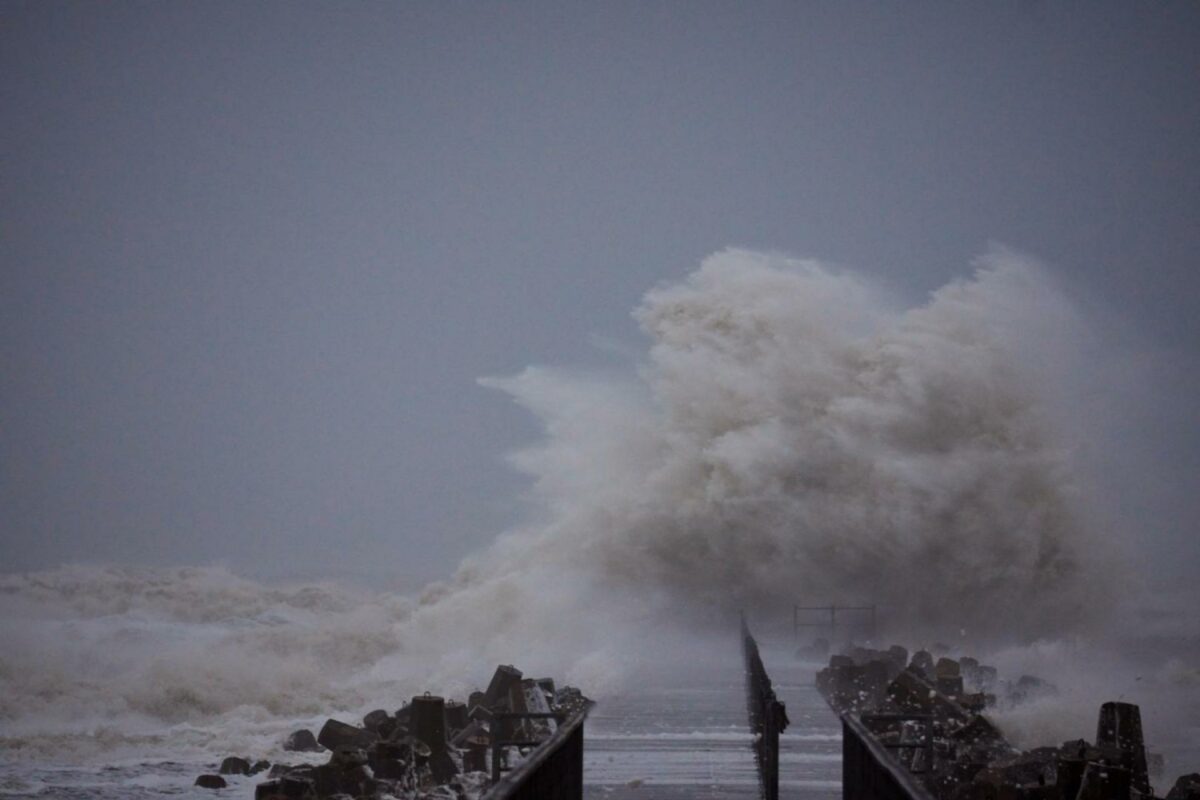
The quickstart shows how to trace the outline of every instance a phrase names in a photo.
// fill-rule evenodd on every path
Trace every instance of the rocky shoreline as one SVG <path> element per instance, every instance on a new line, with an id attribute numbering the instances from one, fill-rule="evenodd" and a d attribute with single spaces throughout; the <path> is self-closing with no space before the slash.
<path id="1" fill-rule="evenodd" d="M 1009 743 L 985 713 L 999 705 L 1015 706 L 1057 691 L 1052 683 L 1025 674 L 1014 681 L 1001 679 L 996 669 L 969 656 L 936 658 L 925 649 L 910 653 L 897 644 L 884 651 L 852 646 L 830 657 L 829 665 L 817 673 L 817 688 L 836 713 L 856 713 L 873 736 L 899 760 L 904 769 L 938 800 L 1145 800 L 1164 797 L 1168 800 L 1200 800 L 1200 772 L 1181 776 L 1166 795 L 1156 795 L 1149 778 L 1161 760 L 1145 749 L 1138 705 L 1113 701 L 1101 705 L 1095 741 L 1074 740 L 1024 751 Z"/>
<path id="2" fill-rule="evenodd" d="M 256 800 L 477 800 L 489 788 L 495 775 L 508 769 L 554 733 L 559 723 L 585 710 L 591 703 L 576 687 L 558 687 L 551 678 L 528 679 L 513 665 L 498 666 L 486 690 L 473 692 L 462 702 L 428 694 L 415 696 L 394 712 L 381 708 L 367 713 L 358 725 L 329 718 L 316 735 L 306 728 L 287 735 L 282 749 L 298 753 L 330 753 L 327 763 L 288 765 L 231 755 L 223 761 L 218 772 L 200 775 L 195 786 L 217 790 L 226 786 L 225 775 L 254 775 L 266 772 L 266 780 L 254 787 Z M 523 745 L 493 748 L 494 740 L 523 742 Z M 493 752 L 499 754 L 499 763 L 493 763 Z"/>

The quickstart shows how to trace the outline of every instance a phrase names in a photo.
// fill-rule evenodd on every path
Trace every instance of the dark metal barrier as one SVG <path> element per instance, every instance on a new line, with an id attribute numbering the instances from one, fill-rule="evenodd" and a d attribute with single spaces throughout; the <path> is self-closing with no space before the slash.
<path id="1" fill-rule="evenodd" d="M 844 713 L 841 717 L 843 730 L 843 796 L 843 800 L 933 800 L 931 793 L 893 757 L 879 740 L 856 715 Z M 929 747 L 928 734 L 924 734 L 920 742 L 894 746 L 898 748 L 924 749 Z M 914 715 L 896 715 L 897 720 L 917 719 Z M 881 720 L 885 715 L 878 715 Z"/>
<path id="2" fill-rule="evenodd" d="M 758 645 L 751 634 L 743 616 L 741 622 L 742 641 L 746 675 L 747 703 L 751 730 L 755 737 L 755 748 L 762 793 L 765 800 L 778 800 L 779 766 L 779 735 L 788 725 L 785 705 L 777 699 L 759 653 Z"/>
<path id="3" fill-rule="evenodd" d="M 584 722 L 590 707 L 586 707 L 560 723 L 554 733 L 539 743 L 528 741 L 511 741 L 501 728 L 509 719 L 524 718 L 542 718 L 554 715 L 536 714 L 505 714 L 506 721 L 494 720 L 497 725 L 492 753 L 493 776 L 499 778 L 484 796 L 484 800 L 581 800 L 583 793 L 583 734 Z M 501 747 L 505 745 L 532 746 L 537 745 L 525 760 L 500 777 L 498 768 L 502 757 Z"/>

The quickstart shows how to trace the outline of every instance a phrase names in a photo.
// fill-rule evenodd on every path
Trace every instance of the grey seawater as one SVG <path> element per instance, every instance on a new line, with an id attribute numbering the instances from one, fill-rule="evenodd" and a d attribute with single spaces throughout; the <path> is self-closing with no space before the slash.
<path id="1" fill-rule="evenodd" d="M 585 797 L 589 800 L 672 800 L 686 798 L 759 798 L 759 786 L 747 717 L 743 668 L 735 639 L 684 668 L 636 681 L 635 688 L 601 700 L 585 725 Z M 228 776 L 229 787 L 215 792 L 192 786 L 197 774 L 216 771 L 217 764 L 209 759 L 131 763 L 99 768 L 0 761 L 0 800 L 62 798 L 66 800 L 143 800 L 166 797 L 188 800 L 253 797 L 253 786 L 264 778 Z M 793 660 L 790 645 L 765 643 L 761 652 L 779 697 L 786 703 L 791 725 L 781 738 L 781 797 L 808 800 L 833 800 L 841 795 L 841 740 L 839 722 L 814 690 L 813 677 L 818 666 Z"/>
<path id="2" fill-rule="evenodd" d="M 193 786 L 197 774 L 216 771 L 214 764 L 171 762 L 149 762 L 97 769 L 85 769 L 67 766 L 34 767 L 9 764 L 0 766 L 0 798 L 7 800 L 49 800 L 145 800 L 168 797 L 184 800 L 198 800 L 225 797 L 252 798 L 255 786 L 264 777 L 225 776 L 229 786 L 217 792 Z"/>
<path id="3" fill-rule="evenodd" d="M 712 659 L 673 676 L 661 675 L 645 680 L 636 689 L 597 704 L 585 727 L 585 797 L 589 800 L 673 800 L 685 798 L 759 798 L 760 791 L 746 709 L 744 676 L 740 653 L 735 646 L 713 653 Z M 841 735 L 838 720 L 815 690 L 812 679 L 819 665 L 799 663 L 791 655 L 791 646 L 763 644 L 762 655 L 779 697 L 786 705 L 791 724 L 781 738 L 780 796 L 808 800 L 832 800 L 841 796 Z"/>

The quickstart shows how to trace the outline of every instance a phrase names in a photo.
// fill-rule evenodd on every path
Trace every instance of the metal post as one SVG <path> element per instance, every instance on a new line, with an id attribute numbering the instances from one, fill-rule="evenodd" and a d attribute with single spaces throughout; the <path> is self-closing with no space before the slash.
<path id="1" fill-rule="evenodd" d="M 763 735 L 764 739 L 764 778 L 765 800 L 778 800 L 778 733 L 776 729 L 774 709 L 769 705 L 764 709 L 765 715 Z"/>
<path id="2" fill-rule="evenodd" d="M 741 620 L 742 646 L 745 662 L 748 716 L 751 731 L 755 734 L 755 744 L 756 758 L 764 800 L 778 800 L 779 758 L 779 734 L 788 725 L 784 703 L 778 701 L 762 661 L 757 644 L 750 632 L 743 613 Z"/>
<path id="3" fill-rule="evenodd" d="M 503 756 L 503 749 L 500 743 L 506 738 L 508 738 L 504 726 L 506 718 L 493 719 L 493 728 L 491 742 L 491 781 L 493 786 L 499 782 L 501 775 L 501 760 Z"/>

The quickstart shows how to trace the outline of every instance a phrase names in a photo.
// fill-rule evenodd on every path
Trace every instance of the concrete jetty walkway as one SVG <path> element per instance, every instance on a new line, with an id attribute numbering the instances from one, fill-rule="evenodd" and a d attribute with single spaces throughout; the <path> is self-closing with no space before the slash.
<path id="1" fill-rule="evenodd" d="M 760 796 L 752 742 L 748 727 L 742 661 L 736 640 L 686 673 L 640 683 L 637 690 L 601 700 L 588 719 L 585 729 L 585 797 L 589 800 L 681 800 L 685 798 L 744 798 L 754 800 Z M 840 726 L 812 685 L 815 666 L 794 662 L 789 649 L 766 648 L 762 654 L 780 699 L 785 702 L 792 725 L 781 738 L 780 797 L 807 800 L 833 800 L 840 797 Z"/>
<path id="2" fill-rule="evenodd" d="M 794 659 L 792 645 L 774 645 L 760 640 L 760 652 L 778 698 L 785 703 L 790 721 L 789 728 L 780 736 L 780 797 L 810 800 L 834 800 L 841 797 L 841 723 L 817 691 L 814 683 L 815 673 L 825 664 L 800 662 Z"/>

